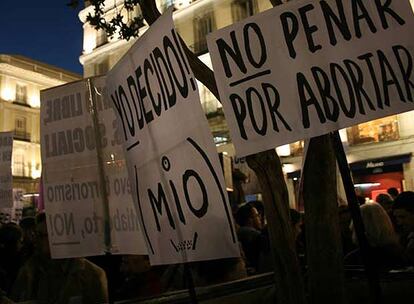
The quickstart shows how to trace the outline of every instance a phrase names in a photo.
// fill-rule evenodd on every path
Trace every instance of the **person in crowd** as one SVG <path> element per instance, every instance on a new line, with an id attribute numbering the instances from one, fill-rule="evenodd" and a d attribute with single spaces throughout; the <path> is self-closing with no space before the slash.
<path id="1" fill-rule="evenodd" d="M 17 276 L 17 274 L 22 263 L 21 254 L 22 243 L 23 237 L 22 231 L 19 226 L 14 223 L 8 223 L 0 227 L 0 287 L 6 294 L 10 293 L 13 284 Z"/>
<path id="2" fill-rule="evenodd" d="M 195 280 L 195 286 L 204 286 L 218 284 L 238 280 L 247 277 L 247 272 L 243 258 L 226 258 L 215 260 L 203 261 L 195 263 L 194 267 L 196 275 Z"/>
<path id="3" fill-rule="evenodd" d="M 266 221 L 264 207 L 263 202 L 258 200 L 253 200 L 255 201 L 250 201 L 249 204 L 253 206 L 259 212 L 261 224 L 261 229 L 263 229 L 266 225 Z"/>
<path id="4" fill-rule="evenodd" d="M 404 265 L 402 257 L 402 249 L 399 243 L 398 236 L 395 231 L 391 221 L 385 210 L 378 203 L 367 203 L 360 207 L 362 219 L 365 229 L 366 238 L 370 247 L 369 255 L 378 270 L 388 270 L 394 268 L 398 268 Z M 345 257 L 345 265 L 363 265 L 363 264 L 359 247 Z M 355 244 L 358 243 L 356 234 L 353 223 L 351 223 L 352 237 Z"/>
<path id="5" fill-rule="evenodd" d="M 341 205 L 338 207 L 339 223 L 341 235 L 342 247 L 344 256 L 345 256 L 354 250 L 355 250 L 356 247 L 352 239 L 352 232 L 350 228 L 350 226 L 352 219 L 350 211 L 348 206 L 346 205 Z"/>
<path id="6" fill-rule="evenodd" d="M 243 184 L 245 183 L 247 176 L 242 172 L 238 169 L 234 169 L 232 173 L 233 185 L 233 190 L 230 194 L 229 199 L 230 197 L 230 203 L 234 214 L 235 213 L 236 213 L 238 209 L 241 205 L 245 203 L 245 196 L 243 188 Z"/>
<path id="7" fill-rule="evenodd" d="M 26 260 L 34 253 L 35 231 L 35 217 L 25 217 L 20 221 L 19 226 L 21 227 L 23 234 L 22 258 L 24 262 Z"/>
<path id="8" fill-rule="evenodd" d="M 393 200 L 397 199 L 396 198 L 399 194 L 399 192 L 397 188 L 394 187 L 390 187 L 392 188 L 387 189 L 387 193 L 389 194 L 392 199 Z"/>
<path id="9" fill-rule="evenodd" d="M 248 203 L 239 208 L 236 215 L 236 221 L 239 226 L 238 233 L 238 238 L 242 246 L 246 259 L 246 265 L 249 269 L 249 271 L 254 272 L 257 266 L 259 255 L 259 250 L 258 245 L 259 239 L 261 232 L 262 227 L 262 223 L 260 215 L 257 209 Z"/>
<path id="10" fill-rule="evenodd" d="M 257 265 L 257 272 L 261 273 L 273 271 L 273 263 L 272 254 L 270 246 L 270 240 L 268 230 L 264 229 L 261 234 L 259 238 L 259 246 L 258 244 L 259 257 Z M 304 257 L 305 248 L 302 236 L 303 228 L 303 224 L 302 215 L 298 211 L 294 209 L 289 210 L 290 223 L 293 236 L 295 240 L 296 248 L 296 252 L 298 255 L 299 260 L 302 260 Z"/>
<path id="11" fill-rule="evenodd" d="M 108 303 L 107 281 L 105 273 L 102 269 L 83 258 L 61 259 L 51 260 L 46 223 L 46 217 L 43 212 L 36 217 L 36 229 L 35 252 L 27 261 L 20 270 L 12 290 L 11 299 L 15 301 L 36 301 L 40 303 L 66 304 L 73 303 Z"/>
<path id="12" fill-rule="evenodd" d="M 388 214 L 390 214 L 392 208 L 393 200 L 391 196 L 387 194 L 382 194 L 384 193 L 380 194 L 376 197 L 375 201 L 382 206 L 387 213 Z"/>
<path id="13" fill-rule="evenodd" d="M 398 195 L 394 202 L 393 207 L 393 213 L 396 223 L 400 229 L 402 236 L 402 242 L 405 249 L 404 253 L 404 257 L 406 261 L 409 265 L 414 265 L 414 192 L 406 191 Z"/>
<path id="14" fill-rule="evenodd" d="M 142 255 L 123 255 L 120 270 L 122 274 L 122 282 L 119 286 L 119 288 L 116 293 L 116 299 L 121 300 L 153 296 L 162 293 L 162 285 L 160 279 L 162 275 L 163 267 L 151 267 L 150 265 L 148 256 Z"/>

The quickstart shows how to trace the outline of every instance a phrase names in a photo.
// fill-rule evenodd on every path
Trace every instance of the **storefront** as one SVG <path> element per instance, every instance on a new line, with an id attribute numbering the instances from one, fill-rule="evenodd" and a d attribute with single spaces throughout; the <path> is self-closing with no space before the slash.
<path id="1" fill-rule="evenodd" d="M 397 188 L 400 192 L 405 190 L 405 185 L 403 165 L 411 162 L 412 153 L 407 153 L 388 157 L 364 160 L 352 163 L 350 165 L 357 193 L 361 196 L 371 199 L 375 201 L 377 196 L 382 193 L 387 193 L 387 189 L 392 187 Z"/>

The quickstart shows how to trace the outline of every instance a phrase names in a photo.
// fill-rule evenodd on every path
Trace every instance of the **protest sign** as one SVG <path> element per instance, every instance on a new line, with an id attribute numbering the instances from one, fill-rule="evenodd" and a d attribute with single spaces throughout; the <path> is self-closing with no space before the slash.
<path id="1" fill-rule="evenodd" d="M 43 198 L 45 205 L 51 253 L 54 258 L 62 258 L 104 254 L 106 252 L 125 254 L 146 254 L 146 248 L 140 228 L 138 216 L 132 202 L 131 190 L 117 128 L 115 114 L 104 96 L 105 79 L 101 77 L 93 80 L 94 86 L 89 89 L 88 80 L 84 80 L 47 90 L 41 92 L 41 130 Z M 102 149 L 101 154 L 103 161 L 105 191 L 102 191 L 97 152 L 96 130 L 92 115 L 98 117 L 99 138 Z M 108 202 L 111 249 L 105 246 L 105 202 Z M 92 108 L 91 97 L 95 99 L 96 107 Z"/>
<path id="2" fill-rule="evenodd" d="M 13 132 L 0 132 L 0 209 L 13 207 L 13 196 L 12 173 L 12 160 L 13 138 Z"/>
<path id="3" fill-rule="evenodd" d="M 243 21 L 215 32 L 208 37 L 208 44 L 225 115 L 238 156 L 248 155 L 302 139 L 316 136 L 363 122 L 414 109 L 413 48 L 413 38 L 414 19 L 409 0 L 336 0 L 316 1 L 304 0 L 290 2 L 249 18 Z"/>
<path id="4" fill-rule="evenodd" d="M 239 256 L 239 251 L 221 167 L 209 128 L 201 107 L 196 82 L 173 25 L 171 9 L 158 19 L 109 73 L 107 77 L 108 94 L 116 111 L 123 139 L 135 202 L 140 211 L 141 221 L 147 244 L 151 264 L 167 264 Z"/>

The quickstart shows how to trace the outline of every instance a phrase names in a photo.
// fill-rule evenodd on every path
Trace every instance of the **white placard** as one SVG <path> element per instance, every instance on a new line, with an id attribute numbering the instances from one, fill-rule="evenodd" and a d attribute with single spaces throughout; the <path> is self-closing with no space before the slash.
<path id="1" fill-rule="evenodd" d="M 363 122 L 414 109 L 413 40 L 414 19 L 409 0 L 368 0 L 362 1 L 339 0 L 307 1 L 292 1 L 215 32 L 208 37 L 208 45 L 225 114 L 238 156 L 244 156 L 302 139 L 316 136 Z"/>
<path id="2" fill-rule="evenodd" d="M 13 138 L 13 132 L 0 132 L 0 209 L 5 208 L 13 208 L 13 196 L 12 173 L 12 160 Z"/>
<path id="3" fill-rule="evenodd" d="M 110 72 L 107 78 L 108 92 L 116 110 L 125 143 L 126 156 L 135 202 L 140 210 L 143 228 L 146 237 L 151 265 L 178 263 L 239 256 L 239 251 L 221 167 L 209 128 L 201 107 L 195 79 L 173 26 L 171 9 L 154 24 L 148 30 Z"/>
<path id="4" fill-rule="evenodd" d="M 105 247 L 104 222 L 104 196 L 100 183 L 94 124 L 91 113 L 91 104 L 88 86 L 88 79 L 47 90 L 41 92 L 41 131 L 43 192 L 52 257 L 61 258 L 100 255 L 108 251 L 114 254 L 146 254 L 146 248 L 140 228 L 139 219 L 132 200 L 131 189 L 116 123 L 116 117 L 109 103 L 104 97 L 104 77 L 91 79 L 93 99 L 95 98 L 100 131 L 105 175 L 105 183 L 109 208 L 109 219 L 111 231 L 111 248 Z"/>

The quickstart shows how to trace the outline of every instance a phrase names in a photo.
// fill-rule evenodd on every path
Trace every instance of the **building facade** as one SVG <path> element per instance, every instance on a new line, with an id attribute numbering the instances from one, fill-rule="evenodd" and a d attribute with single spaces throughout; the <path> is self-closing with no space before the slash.
<path id="1" fill-rule="evenodd" d="M 371 199 L 391 186 L 402 190 L 414 190 L 414 165 L 411 154 L 414 149 L 414 113 L 410 112 L 377 120 L 354 126 L 340 132 L 353 173 L 358 193 Z M 206 64 L 211 67 L 211 63 L 207 50 L 206 37 L 208 33 L 236 22 L 255 14 L 271 8 L 270 0 L 166 0 L 157 2 L 161 12 L 171 5 L 175 7 L 174 18 L 175 26 L 186 43 L 199 57 Z M 86 22 L 86 16 L 94 10 L 86 3 L 86 8 L 80 12 L 79 16 L 83 24 L 84 33 L 83 50 L 80 60 L 84 67 L 84 76 L 87 77 L 106 73 L 125 53 L 135 40 L 127 41 L 121 40 L 116 37 L 108 39 L 103 31 L 97 31 Z M 220 104 L 204 85 L 199 84 L 201 103 L 205 112 L 219 152 L 225 152 L 231 156 L 235 156 L 234 148 L 231 143 L 223 112 Z M 278 153 L 281 157 L 284 164 L 284 169 L 291 199 L 292 206 L 296 205 L 295 198 L 297 185 L 299 180 L 302 161 L 303 141 L 277 148 Z M 247 169 L 243 159 L 234 158 L 234 167 L 243 169 L 247 173 L 246 194 L 254 194 L 260 191 L 253 173 Z M 106 12 L 107 18 L 111 18 L 115 12 L 122 12 L 123 0 L 118 0 L 107 1 Z M 135 16 L 124 13 L 124 21 Z M 140 8 L 136 8 L 134 15 L 140 15 Z M 141 30 L 141 34 L 148 28 L 144 25 Z M 344 197 L 343 192 L 339 186 L 340 195 Z"/>
<path id="2" fill-rule="evenodd" d="M 12 169 L 13 177 L 13 189 L 21 189 L 26 193 L 37 193 L 39 188 L 39 180 L 41 173 L 40 132 L 40 90 L 59 85 L 80 79 L 81 76 L 43 63 L 38 62 L 22 56 L 0 54 L 0 132 L 13 131 L 14 138 L 13 143 Z"/>

